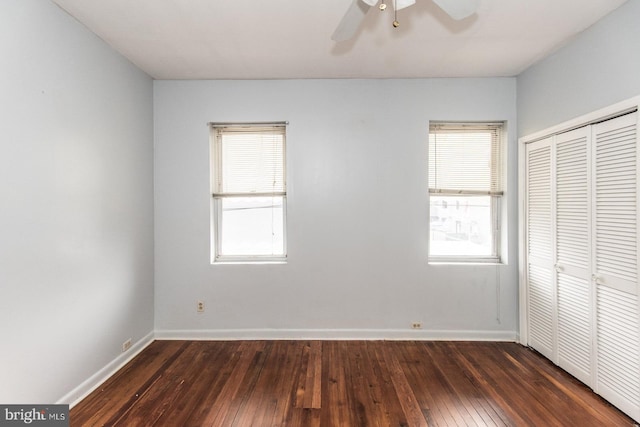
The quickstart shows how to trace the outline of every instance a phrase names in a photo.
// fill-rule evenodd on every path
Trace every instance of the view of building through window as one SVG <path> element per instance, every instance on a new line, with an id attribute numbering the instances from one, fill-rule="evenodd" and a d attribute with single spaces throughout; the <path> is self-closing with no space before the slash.
<path id="1" fill-rule="evenodd" d="M 438 256 L 454 256 L 462 254 L 473 256 L 491 256 L 493 251 L 492 247 L 491 224 L 491 196 L 449 196 L 445 197 L 431 195 L 430 200 L 430 254 Z"/>

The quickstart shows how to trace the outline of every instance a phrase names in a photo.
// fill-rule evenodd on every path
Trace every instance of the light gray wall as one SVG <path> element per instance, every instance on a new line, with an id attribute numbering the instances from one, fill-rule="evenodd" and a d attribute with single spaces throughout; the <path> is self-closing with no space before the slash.
<path id="1" fill-rule="evenodd" d="M 0 403 L 54 403 L 120 355 L 122 342 L 131 337 L 134 343 L 153 331 L 153 155 L 152 80 L 114 52 L 107 45 L 50 2 L 41 0 L 3 0 L 0 4 L 0 148 L 0 338 Z"/>
<path id="2" fill-rule="evenodd" d="M 521 137 L 640 94 L 640 0 L 630 0 L 584 32 L 566 46 L 528 69 L 517 78 L 518 98 L 518 132 Z"/>
<path id="3" fill-rule="evenodd" d="M 239 81 L 154 81 L 155 152 L 155 227 L 156 329 L 159 336 L 296 337 L 322 336 L 337 337 L 465 337 L 514 339 L 517 307 L 517 238 L 515 120 L 515 78 L 496 79 L 360 80 Z M 509 121 L 508 266 L 427 265 L 428 224 L 426 146 L 429 120 L 505 120 Z M 288 120 L 288 263 L 284 265 L 210 265 L 210 240 L 209 138 L 207 122 Z M 423 334 L 409 331 L 411 321 L 423 321 Z M 196 314 L 197 300 L 206 302 L 206 313 Z"/>

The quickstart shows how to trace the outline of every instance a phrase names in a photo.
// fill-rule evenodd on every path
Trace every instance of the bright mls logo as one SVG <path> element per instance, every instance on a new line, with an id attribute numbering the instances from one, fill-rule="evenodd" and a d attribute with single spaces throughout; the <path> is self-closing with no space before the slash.
<path id="1" fill-rule="evenodd" d="M 69 427 L 69 405 L 0 405 L 0 427 L 9 426 L 31 425 L 43 427 Z"/>

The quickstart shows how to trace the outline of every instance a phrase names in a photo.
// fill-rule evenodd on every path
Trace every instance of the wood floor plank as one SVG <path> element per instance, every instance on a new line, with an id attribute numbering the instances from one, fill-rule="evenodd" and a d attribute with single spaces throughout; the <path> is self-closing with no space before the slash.
<path id="1" fill-rule="evenodd" d="M 321 400 L 322 392 L 321 388 L 322 368 L 322 345 L 320 341 L 313 341 L 310 346 L 309 363 L 309 369 L 307 372 L 307 385 L 306 390 L 310 390 L 305 399 L 303 407 L 306 408 L 317 409 L 321 408 Z"/>
<path id="2" fill-rule="evenodd" d="M 378 427 L 529 426 L 632 427 L 634 422 L 575 379 L 533 351 L 513 343 L 340 341 L 156 341 L 72 409 L 70 415 L 71 426 L 152 426 L 277 427 Z"/>
<path id="3" fill-rule="evenodd" d="M 503 352 L 505 363 L 509 363 L 511 367 L 519 376 L 525 380 L 523 388 L 528 392 L 526 393 L 541 404 L 547 411 L 552 412 L 557 420 L 559 425 L 566 425 L 571 422 L 581 424 L 587 420 L 584 416 L 578 417 L 574 415 L 570 416 L 568 414 L 571 405 L 573 405 L 572 400 L 565 390 L 561 390 L 546 378 L 538 379 L 537 385 L 532 382 L 541 376 L 541 372 L 536 369 L 532 369 L 524 364 L 519 362 L 508 354 Z"/>
<path id="4" fill-rule="evenodd" d="M 201 409 L 208 406 L 213 398 L 220 390 L 225 380 L 229 376 L 230 370 L 237 360 L 233 358 L 233 347 L 229 345 L 223 345 L 219 342 L 203 342 L 198 345 L 204 354 L 202 366 L 195 365 L 197 374 L 185 391 L 178 404 L 171 408 L 162 419 L 162 425 L 178 425 L 186 420 L 191 425 L 200 425 L 199 417 Z"/>
<path id="5" fill-rule="evenodd" d="M 296 343 L 287 341 L 276 341 L 266 344 L 269 349 L 265 362 L 265 367 L 275 367 L 271 369 L 265 369 L 257 382 L 249 398 L 247 405 L 256 409 L 252 412 L 247 410 L 240 425 L 252 422 L 258 425 L 280 426 L 284 424 L 292 407 L 293 393 L 296 383 L 296 377 L 299 373 L 301 360 L 300 345 Z"/>
<path id="6" fill-rule="evenodd" d="M 508 418 L 494 401 L 484 393 L 481 386 L 476 380 L 474 376 L 465 367 L 464 361 L 461 360 L 460 354 L 457 350 L 463 344 L 457 343 L 446 343 L 450 350 L 448 354 L 451 359 L 455 361 L 455 370 L 460 372 L 460 374 L 465 381 L 464 390 L 462 392 L 468 399 L 470 404 L 474 407 L 484 423 L 488 426 L 504 426 L 508 425 Z"/>
<path id="7" fill-rule="evenodd" d="M 505 402 L 495 390 L 488 388 L 488 383 L 485 378 L 478 375 L 478 372 L 473 369 L 469 369 L 471 360 L 475 362 L 472 366 L 481 366 L 484 364 L 489 363 L 486 359 L 487 353 L 495 350 L 492 343 L 457 343 L 452 351 L 458 361 L 459 366 L 465 373 L 466 378 L 477 387 L 483 397 L 480 401 L 490 415 L 494 422 L 499 425 L 519 425 L 523 422 L 519 417 L 514 421 L 512 416 L 508 414 L 509 407 L 505 408 Z"/>
<path id="8" fill-rule="evenodd" d="M 226 426 L 239 427 L 250 426 L 254 419 L 254 414 L 258 406 L 259 401 L 257 402 L 254 397 L 254 392 L 263 373 L 267 361 L 273 350 L 273 346 L 268 343 L 261 342 L 259 348 L 252 349 L 253 357 L 247 371 L 244 376 L 231 404 L 230 409 L 221 424 Z M 264 371 L 269 372 L 270 370 Z"/>
<path id="9" fill-rule="evenodd" d="M 300 368 L 296 377 L 296 389 L 294 395 L 294 408 L 304 408 L 308 384 L 307 377 L 310 369 L 309 362 L 310 364 L 311 342 L 306 342 L 301 344 L 300 364 Z"/>
<path id="10" fill-rule="evenodd" d="M 452 356 L 445 351 L 446 347 L 442 345 L 435 346 L 429 345 L 422 346 L 426 351 L 426 356 L 433 361 L 434 373 L 437 379 L 440 389 L 441 398 L 451 417 L 453 424 L 459 426 L 468 426 L 476 425 L 471 412 L 476 413 L 475 408 L 471 405 L 466 405 L 461 400 L 455 389 L 456 386 L 461 387 L 460 384 L 465 384 L 459 373 L 457 366 L 449 366 Z"/>
<path id="11" fill-rule="evenodd" d="M 251 375 L 245 376 L 245 387 L 243 391 L 239 393 L 240 400 L 239 401 L 238 410 L 231 425 L 236 426 L 249 426 L 253 420 L 257 424 L 271 425 L 266 420 L 270 421 L 275 411 L 275 395 L 272 389 L 274 383 L 277 379 L 278 372 L 281 366 L 280 356 L 282 349 L 278 342 L 267 342 L 263 350 L 258 352 L 251 370 Z M 265 366 L 273 366 L 273 369 L 264 370 Z"/>
<path id="12" fill-rule="evenodd" d="M 229 386 L 227 386 L 229 380 L 242 360 L 241 345 L 236 342 L 214 342 L 213 345 L 219 346 L 223 349 L 216 358 L 211 360 L 208 367 L 200 381 L 209 384 L 205 389 L 205 393 L 200 397 L 200 404 L 192 410 L 189 416 L 184 421 L 189 425 L 197 426 L 202 425 L 209 425 L 207 420 L 211 417 L 211 411 L 213 407 L 219 399 L 223 400 L 229 398 Z M 222 400 L 217 405 L 223 405 Z M 243 369 L 243 365 L 238 369 Z"/>
<path id="13" fill-rule="evenodd" d="M 385 343 L 381 342 L 376 342 L 369 345 L 372 350 L 374 357 L 372 357 L 374 373 L 377 378 L 380 385 L 380 390 L 382 397 L 382 401 L 384 405 L 384 412 L 391 426 L 408 426 L 405 414 L 394 386 L 389 368 L 386 364 L 384 357 L 384 351 Z"/>
<path id="14" fill-rule="evenodd" d="M 496 363 L 489 355 L 495 349 L 484 346 L 486 351 L 481 354 L 476 352 L 473 358 L 469 356 L 464 357 L 465 365 L 474 375 L 476 379 L 483 387 L 484 391 L 490 395 L 509 416 L 512 424 L 519 425 L 546 425 L 556 425 L 556 421 L 553 417 L 545 419 L 540 413 L 541 409 L 536 402 L 530 399 L 525 402 L 526 397 L 520 390 L 523 384 L 519 377 L 515 386 L 513 382 L 513 372 L 505 371 L 506 367 Z"/>
<path id="15" fill-rule="evenodd" d="M 274 392 L 274 396 L 276 399 L 276 408 L 271 421 L 269 425 L 276 426 L 285 425 L 290 413 L 293 408 L 293 393 L 296 383 L 296 377 L 300 375 L 301 361 L 300 344 L 286 340 L 283 344 L 286 348 L 278 374 L 278 379 L 275 385 Z"/>
<path id="16" fill-rule="evenodd" d="M 493 353 L 491 351 L 482 357 L 481 372 L 485 375 L 489 375 L 491 384 L 494 391 L 502 397 L 509 407 L 514 408 L 522 408 L 517 411 L 513 411 L 512 416 L 520 416 L 525 419 L 527 423 L 534 425 L 542 423 L 546 423 L 551 426 L 558 426 L 557 414 L 551 413 L 547 413 L 545 406 L 540 402 L 537 395 L 528 393 L 527 385 L 530 381 L 512 370 L 510 365 L 505 364 L 504 360 L 495 358 Z M 544 387 L 540 387 L 535 390 L 540 391 Z M 515 389 L 519 392 L 514 393 Z"/>
<path id="17" fill-rule="evenodd" d="M 526 364 L 527 367 L 532 370 L 533 375 L 538 375 L 544 377 L 551 385 L 550 389 L 557 394 L 562 393 L 566 413 L 570 413 L 575 404 L 582 408 L 582 418 L 575 420 L 578 422 L 598 422 L 602 425 L 616 425 L 623 422 L 618 411 L 599 411 L 598 409 L 601 404 L 610 405 L 600 397 L 595 394 L 586 386 L 562 370 L 558 369 L 549 361 L 545 359 L 541 359 L 536 353 L 529 351 L 522 351 L 523 347 L 516 347 L 503 349 L 506 356 L 516 365 Z"/>
<path id="18" fill-rule="evenodd" d="M 428 357 L 428 353 L 416 357 L 404 365 L 408 376 L 413 382 L 412 387 L 428 423 L 438 427 L 455 427 L 457 424 L 450 414 L 449 409 L 444 400 L 440 380 L 437 375 L 437 369 L 435 365 L 435 361 Z M 416 346 L 416 342 L 408 344 Z"/>
<path id="19" fill-rule="evenodd" d="M 158 380 L 153 383 L 145 390 L 131 407 L 116 420 L 107 421 L 107 425 L 124 425 L 133 424 L 138 425 L 145 424 L 150 425 L 161 424 L 161 419 L 165 420 L 170 412 L 183 403 L 191 391 L 191 387 L 201 373 L 202 366 L 209 360 L 209 353 L 200 345 L 187 344 L 180 356 L 176 358 L 159 373 Z"/>
<path id="20" fill-rule="evenodd" d="M 166 362 L 180 352 L 185 343 L 178 341 L 156 341 L 151 344 L 140 354 L 122 368 L 82 401 L 82 407 L 86 409 L 79 413 L 72 419 L 71 424 L 75 426 L 94 425 L 103 425 L 117 412 L 133 404 L 132 397 L 136 397 L 141 387 L 151 379 L 156 378 L 158 370 L 162 369 Z M 110 392 L 115 387 L 119 388 L 117 395 Z"/>
<path id="21" fill-rule="evenodd" d="M 323 343 L 323 361 L 322 369 L 326 376 L 322 390 L 322 402 L 324 402 L 324 409 L 321 413 L 321 425 L 328 426 L 340 425 L 341 422 L 347 425 L 353 425 L 349 415 L 347 399 L 348 401 L 346 381 L 343 363 L 341 359 L 342 355 L 340 351 L 339 343 L 331 341 Z"/>
<path id="22" fill-rule="evenodd" d="M 366 425 L 366 417 L 365 408 L 359 400 L 358 394 L 353 387 L 354 378 L 357 374 L 349 362 L 350 357 L 353 350 L 353 343 L 347 342 L 338 344 L 339 364 L 338 369 L 342 371 L 342 376 L 341 393 L 344 397 L 346 404 L 344 408 L 346 411 L 345 415 L 342 419 L 347 421 L 348 425 Z"/>
<path id="23" fill-rule="evenodd" d="M 242 386 L 244 378 L 249 374 L 249 370 L 260 348 L 256 347 L 256 343 L 242 342 L 237 350 L 239 359 L 237 363 L 216 399 L 207 410 L 206 416 L 202 421 L 202 425 L 217 426 L 225 425 L 225 419 L 230 426 L 237 412 L 238 398 L 238 393 Z M 236 408 L 236 412 L 232 411 Z"/>
<path id="24" fill-rule="evenodd" d="M 368 370 L 367 362 L 365 356 L 367 349 L 364 342 L 352 342 L 347 345 L 347 359 L 345 362 L 349 368 L 349 376 L 348 381 L 353 391 L 354 399 L 354 408 L 351 410 L 357 415 L 358 425 L 380 426 L 381 417 L 369 389 L 369 383 L 366 378 L 372 374 Z"/>
<path id="25" fill-rule="evenodd" d="M 384 358 L 385 362 L 390 369 L 392 383 L 394 384 L 399 400 L 407 419 L 407 424 L 413 426 L 418 426 L 423 427 L 428 425 L 412 390 L 400 365 L 395 353 L 387 345 L 383 350 Z"/>
<path id="26" fill-rule="evenodd" d="M 475 405 L 481 396 L 479 390 L 475 388 L 465 375 L 464 371 L 458 363 L 453 352 L 450 350 L 448 342 L 443 345 L 433 346 L 427 348 L 427 354 L 431 355 L 442 382 L 446 384 L 446 389 L 455 408 L 462 416 L 466 425 L 485 425 L 490 426 L 495 424 L 491 416 L 487 413 L 484 405 Z"/>
<path id="27" fill-rule="evenodd" d="M 385 427 L 392 424 L 390 419 L 389 414 L 380 382 L 380 376 L 378 373 L 378 361 L 375 355 L 375 344 L 371 342 L 362 342 L 361 375 L 362 387 L 364 394 L 364 400 L 369 403 L 368 409 L 375 426 Z"/>
<path id="28" fill-rule="evenodd" d="M 111 415 L 109 419 L 105 421 L 105 425 L 117 425 L 121 420 L 131 418 L 129 415 L 140 407 L 140 403 L 149 392 L 155 389 L 156 384 L 162 385 L 166 382 L 162 381 L 164 373 L 175 363 L 175 361 L 180 359 L 189 346 L 189 342 L 182 342 L 179 348 L 169 357 L 163 359 L 163 363 L 148 380 L 141 384 L 137 391 L 129 396 L 129 399 L 115 411 Z"/>

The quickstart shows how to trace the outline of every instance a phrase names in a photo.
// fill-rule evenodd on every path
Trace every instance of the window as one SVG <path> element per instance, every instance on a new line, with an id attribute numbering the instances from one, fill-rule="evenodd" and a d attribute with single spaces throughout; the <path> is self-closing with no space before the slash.
<path id="1" fill-rule="evenodd" d="M 253 124 L 215 124 L 211 125 L 211 181 L 213 201 L 213 260 L 234 262 L 249 261 L 283 261 L 286 257 L 286 204 L 285 123 Z"/>
<path id="2" fill-rule="evenodd" d="M 430 127 L 428 172 L 430 208 L 430 233 L 429 256 L 431 261 L 474 261 L 498 262 L 500 258 L 499 246 L 500 216 L 500 205 L 503 194 L 502 179 L 502 124 L 474 123 L 465 124 L 455 123 L 432 123 Z"/>

